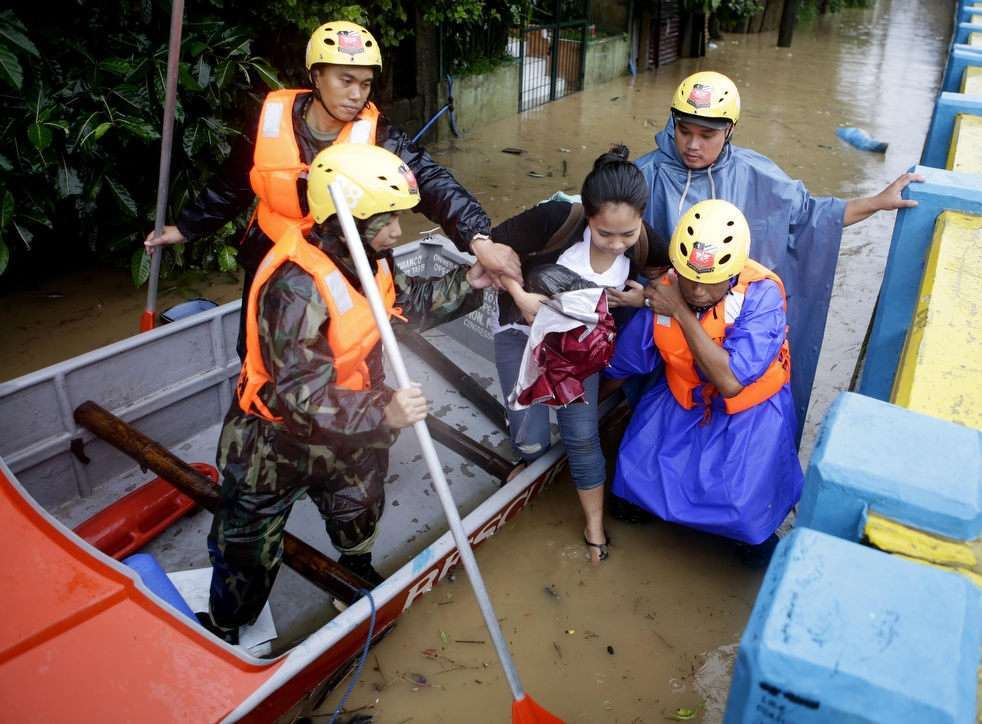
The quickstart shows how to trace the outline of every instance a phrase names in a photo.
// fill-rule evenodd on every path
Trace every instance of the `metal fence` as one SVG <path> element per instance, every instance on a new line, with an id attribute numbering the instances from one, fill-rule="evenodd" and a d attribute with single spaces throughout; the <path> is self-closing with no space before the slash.
<path id="1" fill-rule="evenodd" d="M 583 86 L 587 32 L 587 23 L 584 19 L 545 26 L 530 26 L 519 31 L 518 54 L 521 64 L 519 111 L 524 111 L 581 90 Z"/>

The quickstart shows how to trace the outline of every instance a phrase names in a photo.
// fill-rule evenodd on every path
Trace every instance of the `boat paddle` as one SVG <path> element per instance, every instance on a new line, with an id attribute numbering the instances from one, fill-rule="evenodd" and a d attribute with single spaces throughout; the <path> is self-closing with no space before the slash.
<path id="1" fill-rule="evenodd" d="M 168 197 L 170 169 L 176 101 L 176 90 L 182 30 L 184 0 L 173 0 L 171 16 L 163 123 L 154 231 L 154 235 L 158 237 L 162 235 L 165 221 Z M 156 325 L 156 310 L 160 264 L 163 250 L 161 248 L 151 255 L 146 306 L 140 321 L 140 331 L 144 332 L 153 329 Z"/>
<path id="2" fill-rule="evenodd" d="M 512 720 L 514 724 L 562 724 L 562 720 L 553 715 L 534 702 L 523 689 L 492 605 L 489 596 L 438 458 L 435 447 L 425 420 L 413 424 L 430 475 L 446 516 L 460 556 L 512 693 Z M 358 231 L 345 198 L 343 186 L 335 180 L 329 187 L 339 221 L 363 291 L 367 298 L 380 333 L 384 350 L 395 375 L 398 387 L 404 389 L 412 385 Z"/>

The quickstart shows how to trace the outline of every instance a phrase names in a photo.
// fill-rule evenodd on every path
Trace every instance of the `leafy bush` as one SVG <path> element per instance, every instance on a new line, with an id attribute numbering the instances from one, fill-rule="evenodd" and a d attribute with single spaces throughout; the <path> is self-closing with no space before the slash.
<path id="1" fill-rule="evenodd" d="M 74 261 L 88 254 L 134 259 L 135 282 L 141 283 L 142 236 L 152 227 L 159 163 L 159 143 L 167 59 L 166 47 L 169 19 L 164 9 L 143 5 L 142 13 L 134 15 L 129 2 L 69 8 L 46 19 L 40 7 L 30 19 L 31 32 L 10 9 L 0 13 L 0 76 L 3 87 L 0 123 L 5 141 L 0 157 L 0 272 L 12 253 L 33 252 L 34 259 L 47 266 Z M 277 84 L 275 71 L 252 52 L 248 30 L 214 17 L 187 23 L 183 34 L 169 219 L 227 157 L 243 105 Z M 230 227 L 210 243 L 168 250 L 162 262 L 164 270 L 189 265 L 235 269 L 234 248 L 224 242 L 235 232 Z"/>
<path id="2" fill-rule="evenodd" d="M 152 227 L 155 207 L 170 14 L 170 0 L 79 0 L 52 6 L 19 2 L 14 8 L 0 11 L 0 256 L 0 276 L 11 264 L 41 272 L 94 257 L 130 267 L 137 284 L 144 282 L 148 265 L 141 240 Z M 292 85 L 305 82 L 301 53 L 310 31 L 327 19 L 348 19 L 367 25 L 377 35 L 387 57 L 414 31 L 417 7 L 413 0 L 370 0 L 366 2 L 282 0 L 271 4 L 245 4 L 224 0 L 206 0 L 186 6 L 167 220 L 173 221 L 186 201 L 196 195 L 229 155 L 231 144 L 245 124 L 254 117 L 263 96 L 282 79 Z M 162 274 L 188 268 L 235 270 L 236 240 L 242 231 L 243 219 L 204 242 L 164 250 Z M 522 0 L 439 0 L 418 5 L 426 22 L 508 25 Z"/>

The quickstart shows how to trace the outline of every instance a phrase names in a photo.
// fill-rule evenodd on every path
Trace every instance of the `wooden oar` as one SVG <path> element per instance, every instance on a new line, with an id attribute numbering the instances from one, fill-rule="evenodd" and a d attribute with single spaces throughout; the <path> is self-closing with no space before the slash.
<path id="1" fill-rule="evenodd" d="M 446 516 L 460 556 L 513 695 L 512 721 L 523 724 L 561 724 L 562 721 L 535 703 L 523 689 L 489 597 L 482 577 L 445 477 L 426 423 L 421 420 L 413 425 L 430 475 Z M 343 188 L 336 180 L 329 188 L 336 210 L 363 292 L 367 297 L 380 333 L 386 356 L 395 373 L 398 387 L 404 389 L 411 387 L 411 382 L 352 215 L 345 199 Z"/>
<path id="2" fill-rule="evenodd" d="M 143 467 L 151 470 L 207 510 L 214 512 L 220 503 L 219 489 L 206 477 L 165 448 L 92 401 L 85 401 L 74 410 L 74 420 L 99 438 L 137 462 Z M 357 589 L 371 587 L 368 583 L 305 542 L 286 532 L 283 539 L 283 562 L 318 587 L 350 606 L 358 598 Z"/>
<path id="3" fill-rule="evenodd" d="M 169 187 L 170 167 L 173 138 L 173 132 L 176 104 L 176 91 L 182 29 L 184 0 L 173 0 L 172 7 L 168 54 L 168 61 L 160 159 L 154 233 L 158 237 L 162 235 L 165 222 Z M 156 309 L 160 263 L 163 249 L 159 247 L 151 256 L 151 266 L 148 282 L 147 303 L 140 321 L 141 332 L 153 329 L 156 325 Z"/>

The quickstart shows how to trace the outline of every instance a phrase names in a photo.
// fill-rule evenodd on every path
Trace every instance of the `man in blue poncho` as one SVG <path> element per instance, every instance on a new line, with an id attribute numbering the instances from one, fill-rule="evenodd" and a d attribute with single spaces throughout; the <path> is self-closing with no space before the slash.
<path id="1" fill-rule="evenodd" d="M 718 199 L 697 203 L 683 215 L 668 246 L 672 269 L 645 290 L 645 309 L 639 310 L 619 333 L 608 376 L 618 380 L 663 369 L 665 373 L 641 395 L 621 443 L 612 490 L 615 495 L 666 520 L 730 538 L 753 548 L 741 548 L 751 558 L 765 556 L 776 541 L 774 532 L 800 497 L 803 477 L 795 446 L 796 417 L 790 388 L 791 370 L 784 288 L 779 275 L 748 258 L 751 236 L 746 219 L 734 205 Z"/>
<path id="2" fill-rule="evenodd" d="M 679 218 L 692 204 L 705 199 L 722 199 L 737 205 L 749 221 L 754 241 L 754 257 L 777 273 L 784 282 L 788 298 L 791 346 L 795 373 L 791 381 L 798 422 L 797 437 L 804 422 L 824 332 L 843 227 L 861 221 L 876 212 L 916 205 L 915 201 L 900 199 L 901 190 L 920 176 L 906 173 L 875 196 L 848 200 L 812 196 L 802 182 L 791 179 L 779 167 L 763 155 L 728 143 L 741 114 L 739 92 L 729 77 L 713 72 L 699 72 L 684 79 L 673 96 L 672 115 L 663 131 L 656 136 L 658 148 L 637 161 L 652 191 L 644 219 L 664 238 L 670 236 Z"/>

